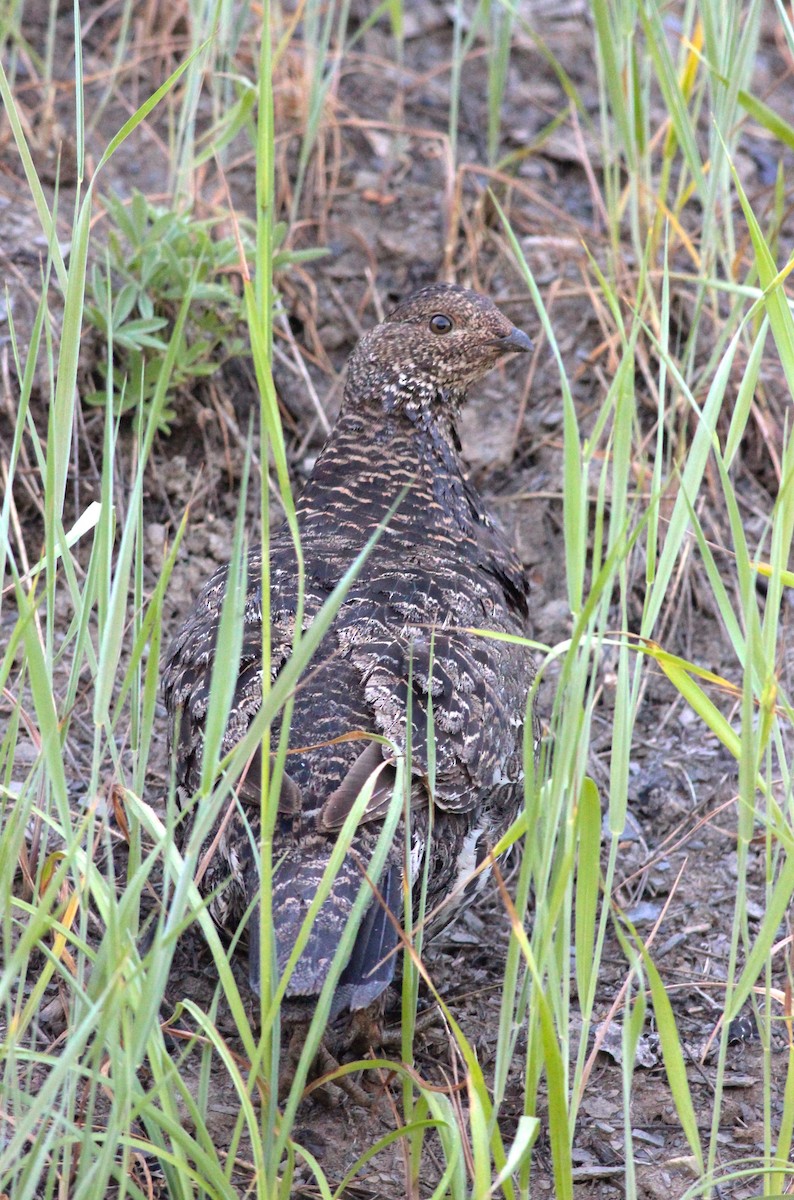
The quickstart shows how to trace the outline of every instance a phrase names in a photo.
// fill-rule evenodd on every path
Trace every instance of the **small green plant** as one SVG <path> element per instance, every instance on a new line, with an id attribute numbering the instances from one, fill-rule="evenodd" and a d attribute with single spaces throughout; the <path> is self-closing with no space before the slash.
<path id="1" fill-rule="evenodd" d="M 190 212 L 155 206 L 139 191 L 127 202 L 112 196 L 102 198 L 110 224 L 104 264 L 96 261 L 89 276 L 85 309 L 86 321 L 103 335 L 109 352 L 98 364 L 105 386 L 84 396 L 87 404 L 106 404 L 109 375 L 115 415 L 137 410 L 140 403 L 146 415 L 156 394 L 173 395 L 201 378 L 212 375 L 221 365 L 248 352 L 242 288 L 235 285 L 235 275 L 240 275 L 240 249 L 247 259 L 253 254 L 253 244 L 244 225 L 239 243 L 235 237 L 214 238 L 212 220 L 197 220 Z M 274 269 L 282 269 L 297 260 L 315 256 L 323 251 L 282 251 L 274 255 Z M 158 427 L 167 434 L 174 416 L 173 409 L 164 403 L 158 414 Z M 274 231 L 275 246 L 283 245 L 287 225 L 279 225 Z"/>

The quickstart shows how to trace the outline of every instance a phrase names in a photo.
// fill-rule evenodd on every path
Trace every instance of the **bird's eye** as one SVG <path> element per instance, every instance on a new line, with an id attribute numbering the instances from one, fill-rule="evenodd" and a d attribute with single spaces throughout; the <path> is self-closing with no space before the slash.
<path id="1" fill-rule="evenodd" d="M 453 322 L 449 317 L 441 313 L 437 313 L 430 318 L 429 327 L 434 334 L 441 335 L 449 333 L 453 327 Z"/>

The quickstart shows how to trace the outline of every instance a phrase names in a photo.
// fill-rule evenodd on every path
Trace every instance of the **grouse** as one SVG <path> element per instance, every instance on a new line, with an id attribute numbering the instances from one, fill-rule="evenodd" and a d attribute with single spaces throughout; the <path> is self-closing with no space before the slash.
<path id="1" fill-rule="evenodd" d="M 278 969 L 284 971 L 341 829 L 366 780 L 379 771 L 360 823 L 286 988 L 287 1000 L 309 1009 L 323 986 L 391 802 L 396 759 L 409 748 L 410 814 L 399 825 L 333 998 L 331 1014 L 360 1010 L 379 1000 L 393 977 L 404 893 L 425 878 L 427 911 L 438 912 L 437 927 L 449 920 L 474 871 L 514 820 L 522 803 L 525 719 L 537 744 L 537 717 L 526 709 L 536 667 L 523 640 L 528 636 L 528 584 L 521 564 L 463 468 L 455 422 L 469 386 L 510 355 L 531 350 L 531 341 L 486 297 L 461 287 L 435 284 L 414 292 L 360 340 L 350 359 L 341 411 L 296 507 L 304 576 L 304 631 L 380 525 L 384 528 L 295 689 L 286 762 L 272 847 L 272 919 Z M 229 569 L 223 566 L 207 583 L 168 652 L 163 681 L 180 803 L 191 800 L 201 780 L 204 731 L 217 636 Z M 249 911 L 249 960 L 252 986 L 259 985 L 258 868 L 261 762 L 255 754 L 237 790 L 236 811 L 218 821 L 205 845 L 218 844 L 201 883 L 216 923 L 233 934 Z M 226 753 L 241 740 L 262 704 L 262 549 L 249 552 L 241 657 L 222 750 Z M 293 537 L 286 526 L 271 537 L 269 551 L 271 681 L 290 656 L 299 601 L 299 572 Z"/>

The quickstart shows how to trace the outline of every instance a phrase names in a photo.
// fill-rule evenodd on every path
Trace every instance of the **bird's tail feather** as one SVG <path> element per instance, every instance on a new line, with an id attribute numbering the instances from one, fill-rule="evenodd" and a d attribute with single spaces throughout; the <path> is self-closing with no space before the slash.
<path id="1" fill-rule="evenodd" d="M 381 883 L 380 896 L 374 898 L 365 914 L 355 940 L 351 955 L 339 979 L 331 1009 L 331 1018 L 347 1007 L 353 1010 L 367 1007 L 386 989 L 395 974 L 395 952 L 399 940 L 393 917 L 399 920 L 401 909 L 401 888 L 400 871 L 395 865 L 388 866 Z"/>
<path id="2" fill-rule="evenodd" d="M 331 1016 L 335 1016 L 345 1008 L 360 1009 L 373 1002 L 391 982 L 395 971 L 395 954 L 398 938 L 392 915 L 399 920 L 401 913 L 401 883 L 399 867 L 389 865 L 380 882 L 380 896 L 374 896 L 364 914 L 348 961 L 339 980 L 332 1005 Z M 333 884 L 331 892 L 316 915 L 306 944 L 292 972 L 286 991 L 288 997 L 310 997 L 319 995 L 344 932 L 362 881 L 359 865 L 351 858 L 346 858 Z M 312 864 L 302 863 L 299 870 L 289 870 L 290 864 L 283 861 L 275 873 L 272 904 L 279 972 L 284 972 L 310 904 L 319 886 L 327 861 L 322 860 Z M 248 925 L 250 985 L 256 993 L 260 991 L 260 910 L 258 902 L 252 910 Z"/>

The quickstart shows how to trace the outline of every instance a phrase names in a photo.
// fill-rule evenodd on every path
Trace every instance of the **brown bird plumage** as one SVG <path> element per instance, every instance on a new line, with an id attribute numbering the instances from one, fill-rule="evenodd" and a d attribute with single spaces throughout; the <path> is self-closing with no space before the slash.
<path id="1" fill-rule="evenodd" d="M 458 287 L 433 285 L 413 294 L 361 340 L 350 359 L 342 409 L 296 508 L 305 568 L 305 629 L 403 490 L 408 489 L 346 598 L 296 691 L 288 745 L 312 749 L 288 756 L 274 841 L 273 922 L 279 968 L 283 970 L 329 858 L 334 840 L 365 780 L 379 764 L 382 768 L 372 799 L 287 988 L 287 996 L 304 1005 L 319 994 L 369 862 L 391 797 L 394 761 L 388 744 L 361 739 L 332 743 L 339 735 L 359 731 L 383 736 L 401 753 L 406 746 L 406 709 L 410 684 L 412 798 L 410 859 L 413 884 L 428 861 L 428 910 L 449 896 L 508 828 L 523 802 L 523 726 L 534 667 L 527 647 L 466 632 L 471 628 L 528 636 L 528 587 L 523 568 L 463 470 L 454 423 L 468 387 L 510 354 L 531 349 L 531 342 L 485 297 Z M 188 798 L 198 789 L 211 674 L 227 568 L 210 578 L 168 653 L 164 681 L 179 795 Z M 254 759 L 238 794 L 246 817 L 228 823 L 202 887 L 220 890 L 210 905 L 215 920 L 232 933 L 260 887 L 250 830 L 257 836 L 261 765 Z M 367 1007 L 380 996 L 393 976 L 397 934 L 380 901 L 372 899 L 334 997 L 333 1013 Z M 243 737 L 262 703 L 261 548 L 250 553 L 242 654 L 223 750 L 227 752 Z M 298 592 L 297 565 L 291 536 L 286 528 L 272 538 L 270 550 L 271 679 L 275 679 L 291 653 Z M 379 883 L 380 896 L 399 919 L 402 906 L 405 837 L 400 826 Z M 432 699 L 435 789 L 428 793 L 428 698 Z M 252 984 L 258 986 L 258 934 L 250 938 Z"/>

